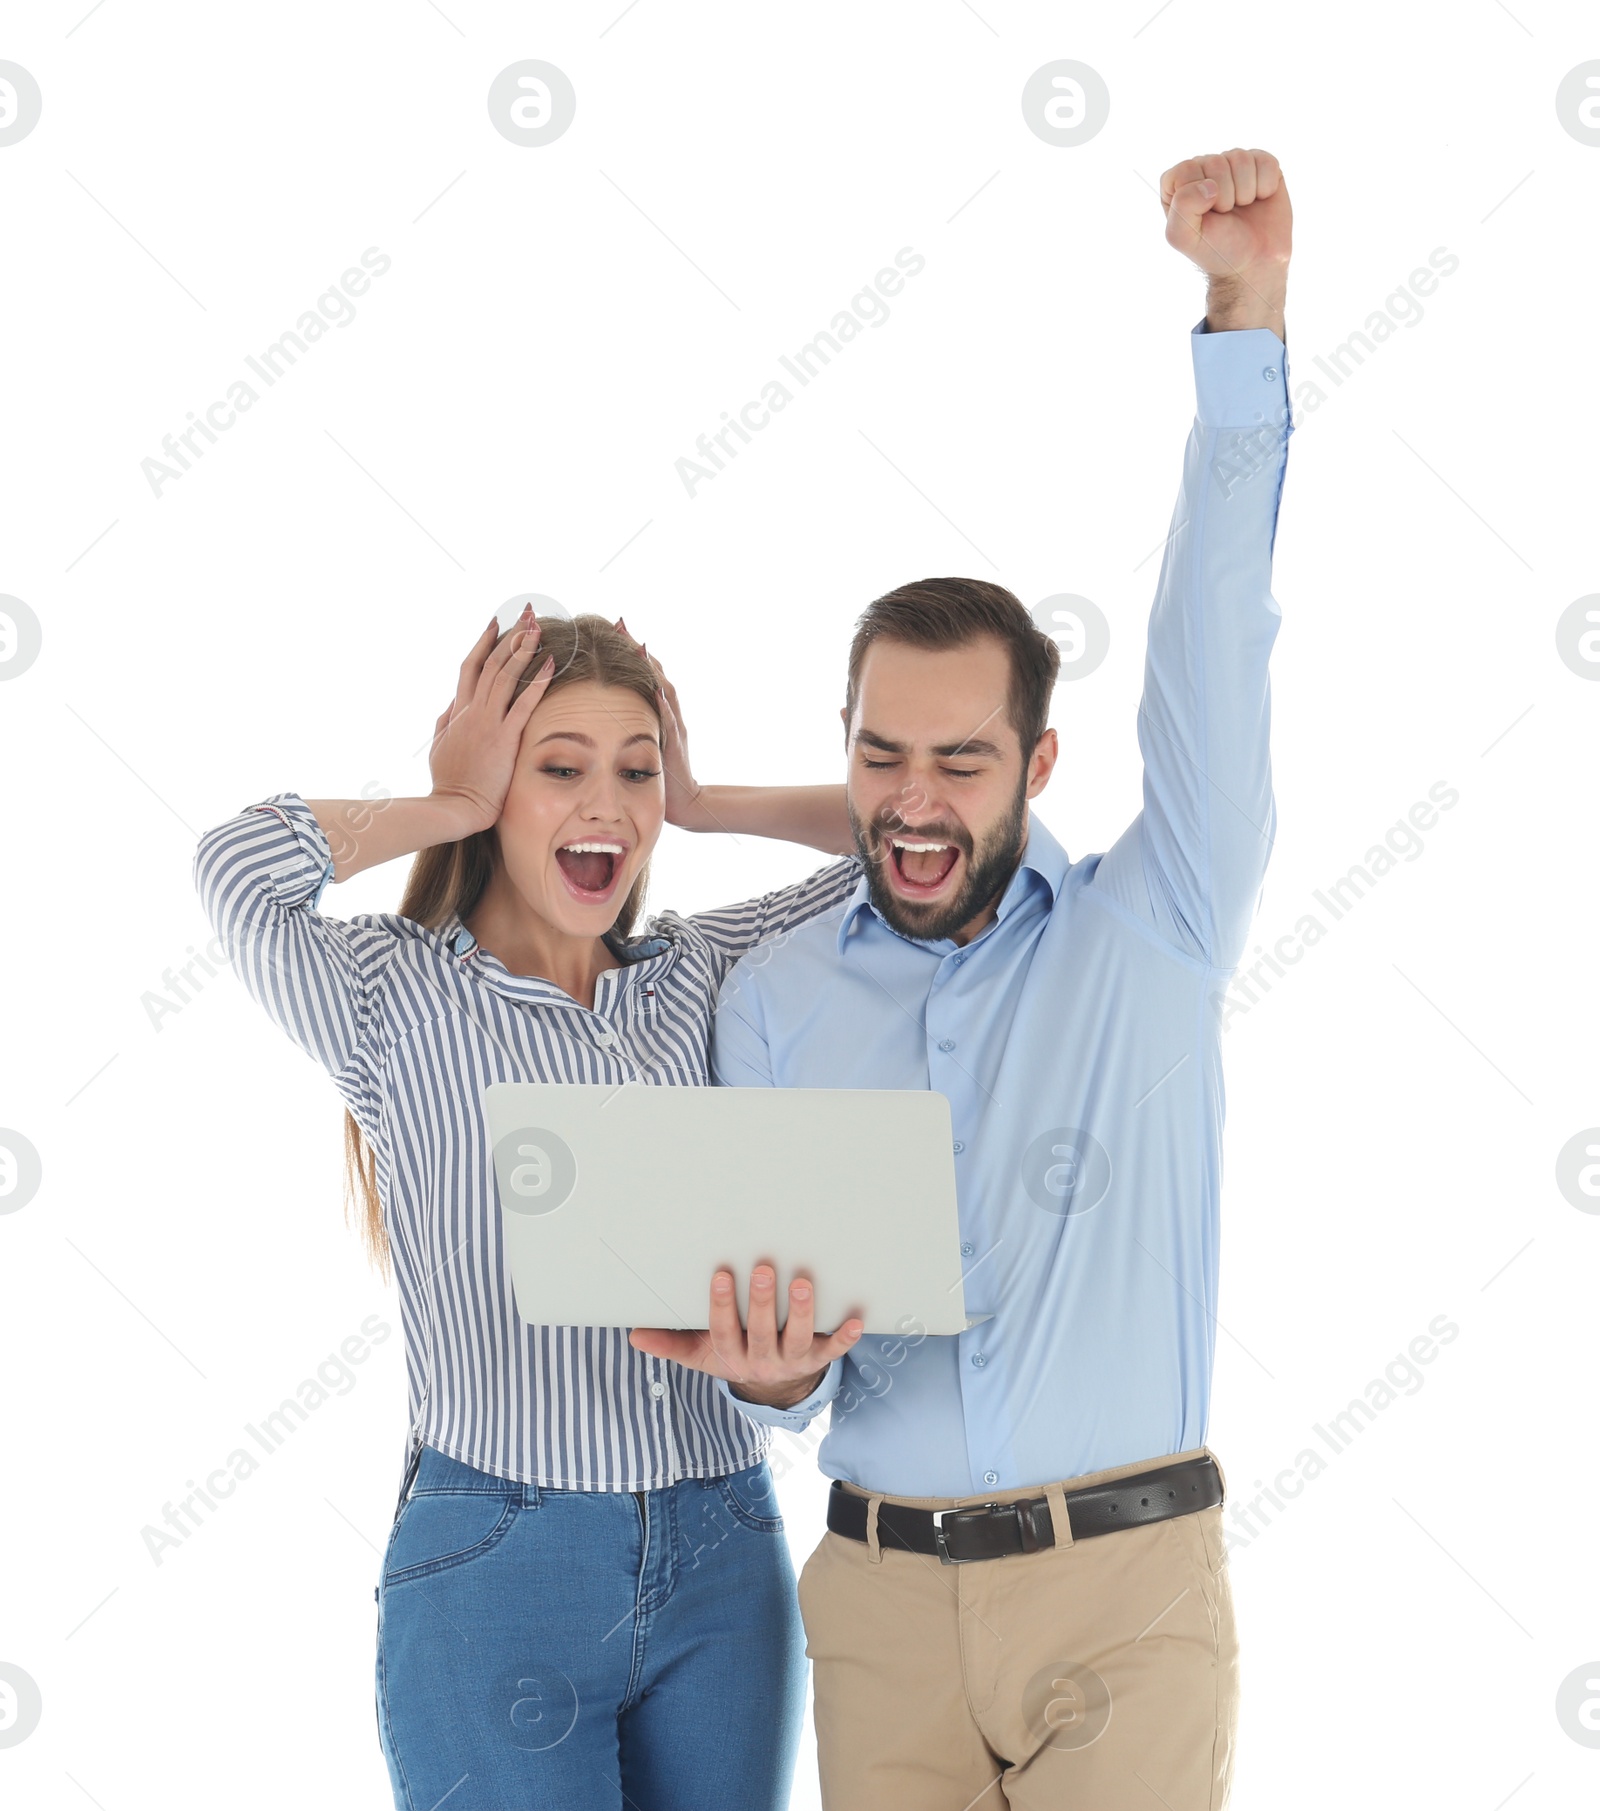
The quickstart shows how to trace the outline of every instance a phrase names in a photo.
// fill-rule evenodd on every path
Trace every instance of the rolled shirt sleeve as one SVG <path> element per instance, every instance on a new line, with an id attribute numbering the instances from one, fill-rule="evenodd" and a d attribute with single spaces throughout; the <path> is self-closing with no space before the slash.
<path id="1" fill-rule="evenodd" d="M 296 1044 L 336 1078 L 348 1068 L 371 1022 L 378 987 L 397 946 L 396 934 L 372 917 L 349 922 L 321 915 L 316 906 L 332 876 L 334 864 L 327 836 L 301 795 L 288 790 L 273 794 L 204 833 L 193 856 L 192 876 L 204 910 L 246 990 Z"/>

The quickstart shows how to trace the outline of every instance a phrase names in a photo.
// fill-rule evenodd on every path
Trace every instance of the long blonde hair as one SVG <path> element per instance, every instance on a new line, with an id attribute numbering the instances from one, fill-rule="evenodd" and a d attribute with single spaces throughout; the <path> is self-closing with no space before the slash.
<path id="1" fill-rule="evenodd" d="M 545 695 L 567 685 L 588 681 L 632 691 L 660 715 L 656 675 L 648 660 L 609 622 L 598 615 L 586 614 L 573 618 L 537 617 L 541 635 L 538 653 L 517 689 L 519 693 L 548 655 L 557 663 Z M 493 826 L 455 842 L 434 845 L 415 854 L 398 908 L 399 915 L 434 930 L 453 913 L 465 919 L 478 903 L 491 877 L 498 831 Z M 348 1109 L 344 1120 L 345 1218 L 358 1217 L 362 1240 L 370 1259 L 386 1281 L 391 1273 L 389 1244 L 377 1182 L 376 1154 Z M 624 938 L 632 934 L 641 911 L 648 878 L 648 861 L 621 905 L 612 929 Z"/>

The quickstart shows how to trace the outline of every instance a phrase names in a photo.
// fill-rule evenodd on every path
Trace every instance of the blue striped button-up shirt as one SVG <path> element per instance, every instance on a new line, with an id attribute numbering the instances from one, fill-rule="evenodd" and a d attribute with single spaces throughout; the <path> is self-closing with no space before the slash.
<path id="1" fill-rule="evenodd" d="M 801 882 L 717 912 L 653 915 L 642 939 L 612 946 L 626 965 L 599 975 L 593 1011 L 547 980 L 511 974 L 453 915 L 433 929 L 392 913 L 335 919 L 316 909 L 334 866 L 326 836 L 300 794 L 281 791 L 205 833 L 193 861 L 194 883 L 244 987 L 298 1046 L 325 1068 L 372 1148 L 399 1293 L 412 1418 L 406 1472 L 421 1441 L 496 1476 L 564 1488 L 630 1492 L 740 1470 L 762 1457 L 771 1434 L 742 1415 L 704 1374 L 634 1351 L 623 1329 L 530 1327 L 515 1313 L 481 1095 L 498 1081 L 705 1086 L 709 1022 L 719 983 L 738 956 L 847 898 L 861 869 L 853 857 L 832 863 Z"/>
<path id="2" fill-rule="evenodd" d="M 733 1085 L 935 1089 L 951 1101 L 966 1305 L 993 1318 L 959 1336 L 863 1339 L 793 1412 L 745 1408 L 754 1421 L 800 1429 L 830 1400 L 834 1407 L 818 1459 L 824 1472 L 886 1494 L 953 1497 L 1034 1485 L 1199 1447 L 1205 1439 L 1216 1320 L 1223 1087 L 1218 1002 L 1244 950 L 1276 828 L 1269 767 L 1269 657 L 1281 619 L 1269 583 L 1289 431 L 1284 343 L 1268 329 L 1192 335 L 1198 406 L 1151 616 L 1138 736 L 1144 763 L 1143 809 L 1110 851 L 1072 859 L 1036 818 L 994 921 L 967 946 L 900 937 L 871 907 L 864 879 L 850 901 L 736 967 L 725 984 L 712 1040 L 715 1079 Z"/>

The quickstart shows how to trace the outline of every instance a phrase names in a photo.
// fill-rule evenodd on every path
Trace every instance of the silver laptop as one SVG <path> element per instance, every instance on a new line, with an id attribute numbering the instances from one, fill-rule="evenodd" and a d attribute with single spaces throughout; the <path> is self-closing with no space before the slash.
<path id="1" fill-rule="evenodd" d="M 824 1334 L 860 1314 L 868 1334 L 956 1334 L 988 1315 L 968 1315 L 964 1297 L 949 1102 L 937 1092 L 493 1083 L 483 1091 L 517 1312 L 530 1325 L 705 1328 L 712 1272 L 725 1265 L 736 1277 L 741 1321 L 748 1322 L 748 1283 L 752 1264 L 765 1259 L 777 1269 L 780 1326 L 786 1313 L 788 1283 L 798 1274 L 814 1283 L 816 1328 Z"/>

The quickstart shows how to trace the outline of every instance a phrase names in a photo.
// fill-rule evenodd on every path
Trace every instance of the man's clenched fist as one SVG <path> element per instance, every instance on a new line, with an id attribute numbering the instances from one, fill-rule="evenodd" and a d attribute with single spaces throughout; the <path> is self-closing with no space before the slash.
<path id="1" fill-rule="evenodd" d="M 1166 170 L 1160 180 L 1160 200 L 1166 215 L 1166 239 L 1208 275 L 1207 324 L 1213 330 L 1266 327 L 1283 337 L 1283 308 L 1291 246 L 1292 210 L 1277 158 L 1260 149 L 1239 149 L 1187 159 Z"/>

